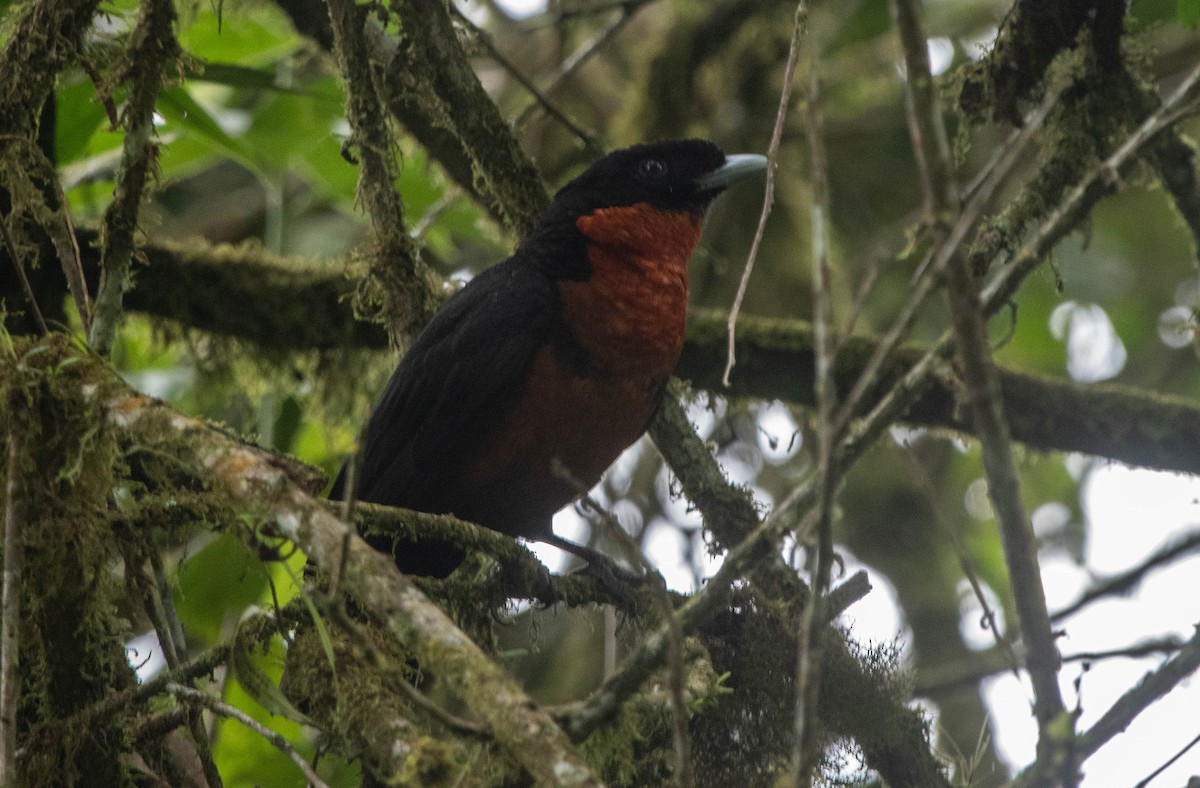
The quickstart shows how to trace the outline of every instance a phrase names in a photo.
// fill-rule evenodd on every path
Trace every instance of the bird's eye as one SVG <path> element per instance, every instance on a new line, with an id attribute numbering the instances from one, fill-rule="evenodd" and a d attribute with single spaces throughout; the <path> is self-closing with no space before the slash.
<path id="1" fill-rule="evenodd" d="M 638 163 L 638 175 L 645 180 L 657 180 L 664 176 L 666 172 L 666 165 L 661 161 L 657 159 L 644 159 Z"/>

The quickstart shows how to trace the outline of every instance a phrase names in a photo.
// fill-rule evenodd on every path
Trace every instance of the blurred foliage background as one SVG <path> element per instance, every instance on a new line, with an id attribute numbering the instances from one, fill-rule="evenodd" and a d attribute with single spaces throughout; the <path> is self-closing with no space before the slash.
<path id="1" fill-rule="evenodd" d="M 300 22 L 298 2 L 179 0 L 178 38 L 186 53 L 182 78 L 157 101 L 160 169 L 138 225 L 147 238 L 188 248 L 196 242 L 237 244 L 304 271 L 357 277 L 356 251 L 368 232 L 356 199 L 357 169 L 342 150 L 348 132 L 338 71 L 327 49 Z M 789 1 L 556 0 L 524 17 L 497 1 L 456 3 L 461 37 L 480 79 L 551 187 L 562 184 L 603 151 L 658 137 L 705 136 L 731 151 L 765 151 L 774 120 L 795 5 Z M 1021 289 L 1010 316 L 993 321 L 998 363 L 1010 368 L 1085 381 L 1109 380 L 1195 399 L 1200 385 L 1189 320 L 1200 297 L 1194 243 L 1169 198 L 1149 173 L 1140 172 Z M 867 565 L 893 591 L 914 684 L 928 687 L 947 665 L 972 665 L 986 651 L 963 636 L 977 620 L 950 530 L 1008 622 L 1013 621 L 999 536 L 979 487 L 983 474 L 976 446 L 946 431 L 898 430 L 851 471 L 840 494 L 836 539 L 846 560 Z M 112 361 L 134 386 L 334 474 L 397 357 L 378 340 L 354 344 L 337 337 L 318 350 L 279 335 L 270 345 L 152 315 L 134 304 L 120 331 Z M 820 47 L 831 193 L 835 314 L 844 320 L 864 278 L 879 275 L 854 329 L 866 335 L 884 330 L 907 295 L 916 260 L 904 255 L 922 201 L 905 121 L 898 47 L 884 0 L 859 0 L 813 8 L 807 45 Z M 471 183 L 436 162 L 400 128 L 398 189 L 426 262 L 447 279 L 462 281 L 504 257 L 517 240 L 471 198 Z M 812 467 L 809 413 L 793 405 L 726 396 L 702 391 L 688 411 L 733 481 L 751 485 L 764 509 L 787 494 Z M 652 445 L 644 440 L 615 466 L 596 493 L 681 591 L 691 590 L 712 570 L 699 525 Z M 193 649 L 225 641 L 246 607 L 290 598 L 299 566 L 266 566 L 228 535 L 187 544 L 171 563 L 180 614 Z M 792 112 L 780 150 L 776 202 L 744 308 L 751 315 L 802 320 L 809 316 L 810 188 L 801 112 Z M 539 700 L 564 703 L 594 689 L 606 667 L 604 641 L 626 637 L 607 614 L 516 609 L 501 634 L 509 660 Z M 54 151 L 76 225 L 95 227 L 111 197 L 123 135 L 109 124 L 123 94 L 101 95 L 94 74 L 82 67 L 64 74 L 55 93 Z M 1093 463 L 1079 456 L 1025 451 L 1020 454 L 1024 495 L 1046 552 L 1082 562 L 1089 530 L 1079 493 Z M 693 309 L 726 311 L 761 208 L 754 189 L 740 189 L 715 206 L 691 270 Z M 952 106 L 961 69 L 983 57 L 1011 5 L 1003 0 L 932 0 L 923 5 L 932 58 Z M 1126 31 L 1148 78 L 1168 86 L 1200 56 L 1191 3 L 1139 0 L 1131 4 Z M 1003 773 L 988 730 L 988 711 L 977 681 L 943 687 L 926 695 L 945 752 L 979 753 L 979 785 L 993 785 Z M 220 722 L 213 751 L 228 785 L 296 786 L 302 780 L 287 759 L 243 726 Z M 1003 123 L 969 124 L 949 115 L 964 181 L 980 170 L 1012 127 Z M 107 1 L 92 33 L 93 54 L 123 47 L 137 10 L 134 0 Z M 314 751 L 300 728 L 264 711 L 229 680 L 224 697 Z M 930 342 L 948 325 L 940 302 L 925 309 L 912 338 Z M 332 784 L 354 784 L 357 768 L 326 758 L 321 770 Z M 587 540 L 592 532 L 584 512 L 561 516 L 563 532 Z M 594 53 L 563 78 L 564 63 L 595 42 Z M 47 317 L 75 321 L 61 293 Z M 518 74 L 546 91 L 553 113 L 522 84 Z M 277 679 L 283 660 L 275 648 L 261 662 Z M 0 2 L 8 21 L 21 4 Z M 1032 150 L 1024 173 L 1043 160 Z"/>

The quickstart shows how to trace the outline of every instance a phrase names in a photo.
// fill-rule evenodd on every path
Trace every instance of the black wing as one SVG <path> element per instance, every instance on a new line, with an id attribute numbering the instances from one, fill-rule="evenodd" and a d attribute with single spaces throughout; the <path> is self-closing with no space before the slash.
<path id="1" fill-rule="evenodd" d="M 392 376 L 368 423 L 358 474 L 358 496 L 361 500 L 433 512 L 448 512 L 453 502 L 453 469 L 473 441 L 478 441 L 516 397 L 537 348 L 548 341 L 560 312 L 557 287 L 544 273 L 511 259 L 479 275 L 448 301 L 417 339 Z M 329 496 L 333 499 L 344 497 L 344 466 Z"/>

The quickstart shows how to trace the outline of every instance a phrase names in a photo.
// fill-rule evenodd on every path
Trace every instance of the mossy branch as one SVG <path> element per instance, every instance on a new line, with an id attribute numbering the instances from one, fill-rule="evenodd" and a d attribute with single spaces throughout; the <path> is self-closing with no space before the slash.
<path id="1" fill-rule="evenodd" d="M 254 248 L 148 241 L 141 248 L 149 264 L 140 270 L 125 303 L 130 310 L 180 323 L 185 326 L 245 340 L 271 351 L 333 350 L 350 347 L 384 349 L 388 337 L 379 325 L 356 319 L 346 300 L 354 286 L 345 276 Z M 1190 400 L 1115 384 L 1086 384 L 998 367 L 1004 404 L 1014 439 L 1038 451 L 1078 452 L 1113 459 L 1134 466 L 1200 474 L 1200 458 L 1193 449 L 1200 441 L 1200 407 Z M 726 353 L 724 315 L 700 310 L 689 318 L 687 342 L 676 374 L 699 388 L 733 395 L 810 406 L 814 403 L 812 377 L 812 327 L 806 322 L 743 317 L 738 328 L 738 365 L 728 390 L 719 385 Z M 957 408 L 953 385 L 933 375 L 902 418 L 907 423 L 968 433 L 972 430 Z M 840 396 L 844 396 L 871 355 L 875 341 L 865 336 L 847 339 L 833 372 Z M 908 344 L 885 366 L 871 399 L 894 385 L 927 349 Z M 86 270 L 94 278 L 99 253 L 87 243 L 95 233 L 81 232 Z"/>
<path id="2" fill-rule="evenodd" d="M 85 327 L 91 322 L 90 298 L 82 285 L 78 247 L 74 238 L 72 223 L 53 165 L 38 146 L 40 118 L 61 72 L 78 61 L 83 51 L 86 33 L 91 27 L 98 0 L 67 2 L 60 0 L 38 0 L 30 4 L 9 35 L 0 56 L 0 194 L 8 190 L 13 209 L 7 221 L 25 212 L 34 216 L 54 244 Z M 9 232 L 15 232 L 15 223 L 11 222 Z M 18 266 L 20 261 L 13 260 L 9 265 Z"/>
<path id="3" fill-rule="evenodd" d="M 61 72 L 78 60 L 83 51 L 85 35 L 92 25 L 99 0 L 35 0 L 8 36 L 7 42 L 0 54 L 0 129 L 4 129 L 5 136 L 14 135 L 24 136 L 31 142 L 35 141 L 39 115 Z"/>
<path id="4" fill-rule="evenodd" d="M 395 186 L 397 172 L 392 135 L 380 106 L 376 75 L 383 70 L 383 64 L 374 61 L 367 42 L 368 8 L 349 0 L 327 0 L 337 56 L 346 92 L 346 112 L 352 131 L 351 141 L 361 168 L 358 197 L 367 210 L 374 232 L 374 247 L 367 252 L 373 288 L 361 291 L 367 303 L 378 302 L 387 328 L 395 345 L 402 347 L 427 322 L 435 307 L 428 270 L 405 226 L 403 205 Z"/>
<path id="5" fill-rule="evenodd" d="M 122 311 L 122 296 L 129 286 L 130 269 L 136 246 L 135 239 L 139 209 L 147 179 L 154 174 L 157 164 L 157 149 L 153 140 L 154 131 L 153 118 L 156 97 L 169 79 L 168 72 L 180 57 L 181 51 L 174 35 L 175 10 L 173 0 L 143 0 L 126 57 L 127 78 L 131 86 L 129 98 L 123 113 L 125 132 L 122 154 L 113 198 L 104 215 L 102 232 L 101 273 L 89 339 L 93 348 L 103 356 L 110 352 Z"/>
<path id="6" fill-rule="evenodd" d="M 400 76 L 417 75 L 416 84 L 423 89 L 415 98 L 429 122 L 450 128 L 469 158 L 476 190 L 485 199 L 489 212 L 500 217 L 505 228 L 521 236 L 531 231 L 550 201 L 536 168 L 525 154 L 499 110 L 483 88 L 459 41 L 446 3 L 442 0 L 392 0 L 390 8 L 400 21 L 401 33 L 400 46 L 390 68 L 395 86 L 401 84 Z"/>
<path id="7" fill-rule="evenodd" d="M 301 547 L 316 565 L 328 573 L 340 572 L 340 586 L 394 638 L 412 649 L 420 663 L 442 667 L 442 675 L 456 694 L 496 731 L 496 737 L 533 777 L 544 784 L 600 785 L 558 726 L 528 698 L 511 677 L 487 657 L 450 619 L 406 578 L 399 574 L 390 558 L 372 549 L 320 502 L 298 487 L 259 450 L 242 444 L 204 423 L 180 414 L 168 406 L 134 392 L 99 360 L 76 356 L 95 384 L 81 394 L 100 409 L 108 427 L 126 441 L 172 441 L 177 458 L 209 481 L 215 491 Z M 48 342 L 59 345 L 58 352 L 72 356 L 63 337 L 52 337 Z"/>
<path id="8" fill-rule="evenodd" d="M 475 75 L 455 35 L 452 22 L 444 4 L 427 0 L 412 0 L 392 5 L 402 24 L 404 39 L 399 46 L 372 19 L 364 27 L 375 59 L 389 66 L 377 75 L 379 95 L 390 112 L 465 191 L 475 197 L 499 224 L 518 236 L 525 234 L 550 201 L 536 168 L 529 160 Z M 331 51 L 334 36 L 320 0 L 274 0 L 301 33 Z"/>

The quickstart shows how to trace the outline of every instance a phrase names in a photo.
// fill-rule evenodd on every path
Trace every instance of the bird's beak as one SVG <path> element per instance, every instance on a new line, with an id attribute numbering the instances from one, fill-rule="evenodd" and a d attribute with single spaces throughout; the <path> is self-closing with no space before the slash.
<path id="1" fill-rule="evenodd" d="M 756 154 L 734 154 L 727 156 L 723 165 L 716 169 L 696 179 L 694 185 L 700 191 L 712 191 L 724 189 L 737 182 L 766 170 L 768 163 L 767 157 Z"/>

